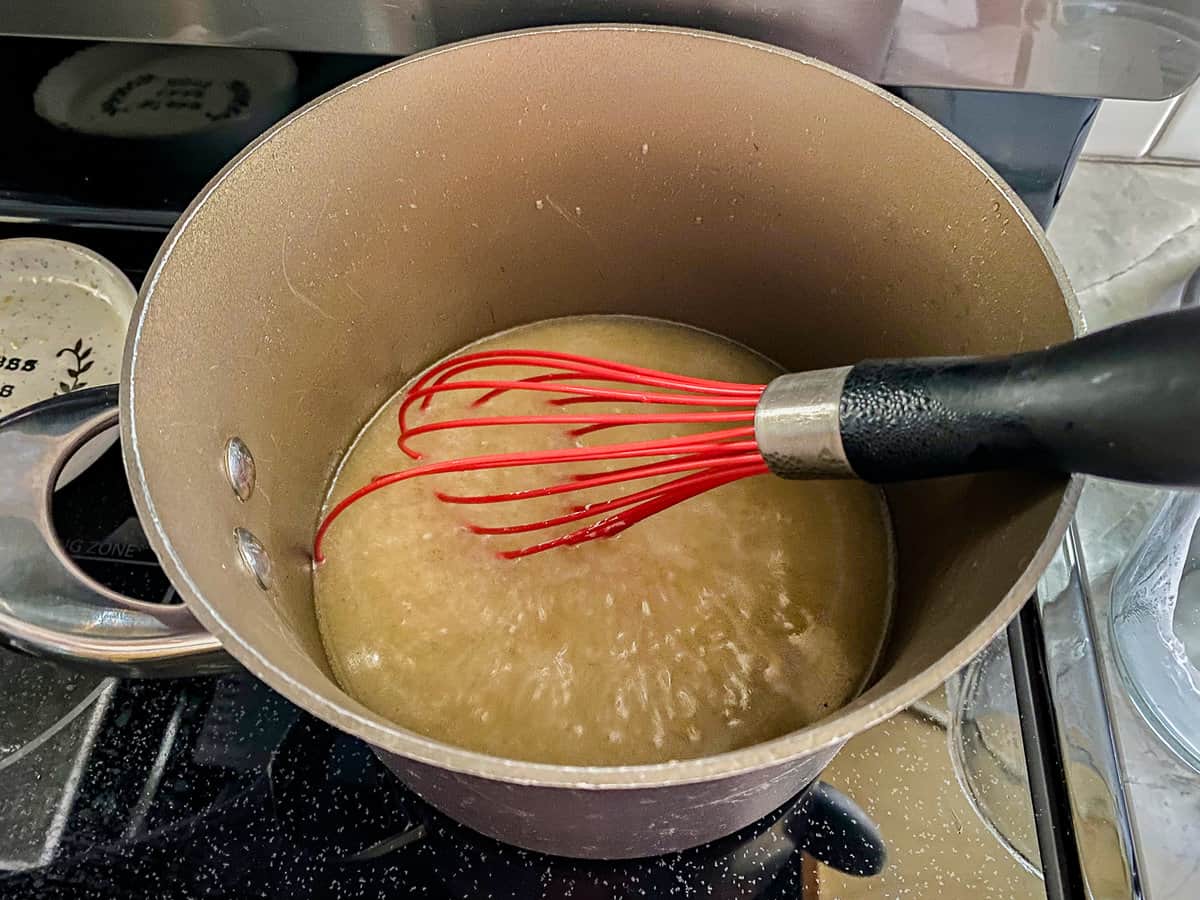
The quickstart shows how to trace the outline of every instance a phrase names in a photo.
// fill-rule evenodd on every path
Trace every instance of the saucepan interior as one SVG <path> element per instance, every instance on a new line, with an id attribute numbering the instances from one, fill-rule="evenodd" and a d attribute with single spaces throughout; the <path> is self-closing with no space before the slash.
<path id="1" fill-rule="evenodd" d="M 996 633 L 1031 588 L 1065 522 L 1071 491 L 1064 480 L 1002 474 L 905 485 L 888 490 L 899 550 L 899 591 L 893 631 L 876 680 L 860 699 L 824 722 L 768 745 L 713 759 L 634 769 L 568 769 L 491 759 L 437 744 L 388 724 L 345 695 L 330 677 L 316 632 L 310 582 L 310 545 L 323 494 L 342 452 L 370 414 L 416 370 L 470 340 L 523 322 L 578 313 L 615 312 L 667 317 L 728 335 L 795 369 L 834 366 L 879 356 L 988 353 L 1043 346 L 1072 336 L 1068 290 L 1037 229 L 998 181 L 942 132 L 882 92 L 791 54 L 712 35 L 633 27 L 602 27 L 524 33 L 441 50 L 387 67 L 311 105 L 268 134 L 217 178 L 171 235 L 143 292 L 125 372 L 123 432 L 136 497 L 156 548 L 188 605 L 245 665 L 301 705 L 388 751 L 460 771 L 520 782 L 606 786 L 711 777 L 831 746 L 934 686 Z M 222 467 L 223 447 L 233 435 L 243 439 L 257 462 L 258 486 L 245 503 L 234 496 Z M 233 535 L 238 527 L 257 535 L 272 563 L 270 586 L 262 590 L 239 559 Z"/>

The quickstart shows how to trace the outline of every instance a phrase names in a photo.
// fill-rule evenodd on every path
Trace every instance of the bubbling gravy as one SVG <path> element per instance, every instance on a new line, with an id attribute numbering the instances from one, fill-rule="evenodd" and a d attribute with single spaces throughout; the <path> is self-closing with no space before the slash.
<path id="1" fill-rule="evenodd" d="M 879 489 L 857 481 L 787 481 L 765 474 L 728 484 L 657 514 L 616 536 L 513 560 L 499 559 L 495 552 L 538 542 L 545 535 L 479 536 L 464 529 L 464 523 L 512 524 L 561 514 L 576 504 L 614 497 L 613 489 L 485 506 L 444 505 L 433 493 L 496 493 L 551 483 L 573 469 L 562 466 L 443 475 L 403 482 L 375 492 L 347 510 L 328 533 L 314 585 L 318 622 L 330 665 L 340 685 L 362 704 L 398 725 L 446 743 L 507 758 L 566 765 L 628 765 L 712 755 L 779 737 L 823 718 L 855 697 L 872 673 L 886 634 L 892 600 L 894 554 L 886 505 Z M 526 325 L 471 344 L 470 351 L 509 348 L 558 350 L 721 380 L 766 383 L 780 369 L 740 344 L 688 326 L 628 316 L 582 316 Z M 431 460 L 667 436 L 683 429 L 663 426 L 615 429 L 573 439 L 560 427 L 516 426 L 440 431 L 415 438 L 413 446 Z M 329 489 L 326 509 L 377 475 L 413 465 L 396 447 L 396 413 L 401 391 L 367 424 L 346 455 Z M 484 410 L 468 408 L 479 392 L 460 391 L 437 397 L 428 412 L 414 412 L 413 423 L 454 417 L 546 413 L 546 394 L 514 391 L 491 400 Z M 490 370 L 488 377 L 524 377 L 529 370 Z"/>

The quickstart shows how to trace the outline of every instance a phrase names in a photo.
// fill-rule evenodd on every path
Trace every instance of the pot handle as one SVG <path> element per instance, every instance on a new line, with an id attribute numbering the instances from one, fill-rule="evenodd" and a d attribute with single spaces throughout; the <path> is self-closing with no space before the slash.
<path id="1" fill-rule="evenodd" d="M 881 483 L 1007 468 L 1032 468 L 1172 487 L 1200 487 L 1200 308 L 1191 308 L 1128 321 L 1044 350 L 994 357 L 867 361 L 854 366 L 846 376 L 840 400 L 840 430 L 846 459 L 855 473 L 866 480 Z"/>
<path id="2" fill-rule="evenodd" d="M 886 846 L 877 826 L 857 804 L 840 791 L 823 781 L 816 781 L 809 789 L 801 802 L 800 814 L 792 819 L 802 830 L 795 838 L 804 851 L 826 865 L 846 874 L 861 877 L 877 876 L 886 867 L 887 855 Z"/>
<path id="3" fill-rule="evenodd" d="M 59 475 L 68 461 L 91 438 L 118 425 L 118 386 L 110 385 L 60 395 L 0 419 L 0 460 L 4 461 L 5 473 L 0 482 L 0 642 L 37 656 L 96 667 L 115 674 L 143 676 L 177 676 L 229 670 L 237 665 L 224 653 L 217 639 L 205 631 L 184 605 L 165 605 L 135 600 L 108 589 L 83 573 L 62 547 L 53 523 L 51 501 Z"/>

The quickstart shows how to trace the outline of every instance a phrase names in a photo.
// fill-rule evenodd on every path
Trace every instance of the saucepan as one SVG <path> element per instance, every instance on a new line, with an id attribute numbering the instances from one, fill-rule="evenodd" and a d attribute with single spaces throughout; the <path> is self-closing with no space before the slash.
<path id="1" fill-rule="evenodd" d="M 473 339 L 520 323 L 577 313 L 637 313 L 688 322 L 741 341 L 795 370 L 834 367 L 867 358 L 1012 352 L 1069 340 L 1081 327 L 1071 290 L 1039 227 L 1005 184 L 955 137 L 893 96 L 823 63 L 766 45 L 705 33 L 641 26 L 585 26 L 511 33 L 446 47 L 388 65 L 324 96 L 273 127 L 216 176 L 173 228 L 145 281 L 131 326 L 120 385 L 58 398 L 6 421 L 0 434 L 7 483 L 0 490 L 0 628 L 10 644 L 37 654 L 145 674 L 200 672 L 236 661 L 311 714 L 369 743 L 404 782 L 454 819 L 509 843 L 558 854 L 615 858 L 666 852 L 724 836 L 774 810 L 815 778 L 846 740 L 922 697 L 989 643 L 1029 596 L 1068 524 L 1081 484 L 1055 475 L 995 473 L 894 485 L 887 488 L 898 552 L 898 597 L 891 634 L 873 683 L 847 707 L 798 732 L 719 756 L 631 767 L 568 767 L 491 757 L 425 738 L 381 719 L 337 687 L 322 651 L 313 612 L 310 549 L 323 494 L 344 449 L 370 414 L 417 370 Z M 184 603 L 165 607 L 126 599 L 92 582 L 71 563 L 54 535 L 47 499 L 65 459 L 89 438 L 118 424 L 129 481 L 147 536 Z"/>

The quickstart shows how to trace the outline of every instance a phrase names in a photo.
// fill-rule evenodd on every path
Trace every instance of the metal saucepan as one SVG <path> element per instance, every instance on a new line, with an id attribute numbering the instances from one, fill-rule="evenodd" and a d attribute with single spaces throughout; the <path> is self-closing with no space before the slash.
<path id="1" fill-rule="evenodd" d="M 402 780 L 451 817 L 506 842 L 568 856 L 623 857 L 664 852 L 723 836 L 773 810 L 814 778 L 846 740 L 923 696 L 984 647 L 1027 599 L 1067 526 L 1081 485 L 1051 476 L 1000 473 L 893 485 L 887 489 L 899 550 L 899 591 L 893 630 L 875 681 L 856 701 L 811 727 L 757 746 L 709 758 L 622 768 L 564 767 L 489 757 L 424 738 L 381 719 L 338 689 L 323 656 L 313 612 L 309 549 L 325 489 L 344 448 L 370 414 L 418 369 L 471 340 L 520 323 L 573 313 L 637 313 L 682 320 L 742 341 L 795 370 L 840 366 L 866 358 L 1011 352 L 1068 340 L 1080 326 L 1070 287 L 1036 223 L 999 177 L 945 130 L 885 92 L 819 62 L 745 40 L 654 27 L 600 26 L 520 32 L 447 47 L 389 65 L 319 99 L 266 133 L 214 179 L 172 230 L 140 293 L 120 387 L 67 396 L 7 421 L 0 434 L 7 483 L 0 490 L 0 625 L 10 643 L 41 655 L 123 666 L 125 671 L 176 673 L 220 666 L 224 651 L 305 710 L 370 743 Z M 128 475 L 143 527 L 186 606 L 162 607 L 121 598 L 83 577 L 54 538 L 47 502 L 55 474 L 75 446 L 119 420 Z"/>

